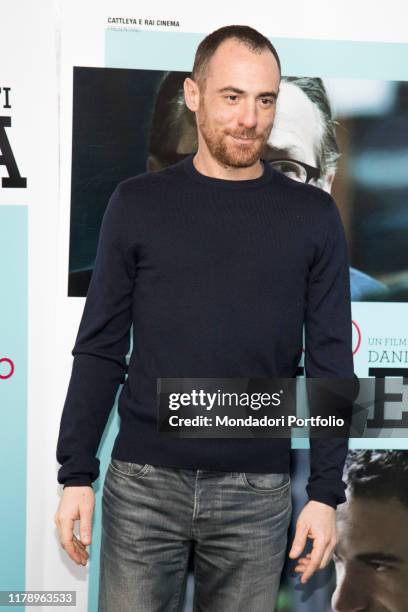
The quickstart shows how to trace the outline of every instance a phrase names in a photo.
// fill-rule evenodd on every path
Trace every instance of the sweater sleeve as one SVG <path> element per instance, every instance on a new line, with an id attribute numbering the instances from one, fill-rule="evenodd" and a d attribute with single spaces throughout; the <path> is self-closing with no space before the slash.
<path id="1" fill-rule="evenodd" d="M 353 380 L 354 374 L 352 347 L 352 331 L 350 285 L 348 253 L 345 234 L 338 208 L 332 196 L 326 193 L 328 200 L 326 211 L 327 219 L 324 245 L 319 251 L 310 270 L 305 323 L 305 371 L 307 377 L 318 378 L 335 378 Z M 306 489 L 309 499 L 325 503 L 335 508 L 346 500 L 345 493 L 345 484 L 342 479 L 344 465 L 348 449 L 348 437 L 310 438 L 310 475 Z"/>
<path id="2" fill-rule="evenodd" d="M 72 355 L 74 356 L 71 375 L 61 418 L 56 453 L 56 457 L 61 466 L 58 472 L 58 482 L 64 486 L 89 485 L 99 476 L 99 459 L 95 456 L 120 384 L 124 382 L 126 371 L 126 355 L 130 346 L 132 288 L 135 274 L 135 264 L 130 252 L 127 237 L 126 202 L 122 194 L 121 184 L 117 186 L 111 197 L 105 210 L 101 224 L 94 267 Z"/>

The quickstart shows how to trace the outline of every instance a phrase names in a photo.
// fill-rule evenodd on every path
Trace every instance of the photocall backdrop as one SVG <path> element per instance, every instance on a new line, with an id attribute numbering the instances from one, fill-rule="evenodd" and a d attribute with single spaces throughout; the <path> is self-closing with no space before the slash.
<path id="1" fill-rule="evenodd" d="M 118 424 L 115 404 L 99 450 L 102 474 L 95 488 L 97 499 L 90 562 L 86 568 L 74 566 L 59 545 L 53 519 L 62 490 L 56 480 L 55 449 L 60 417 L 71 370 L 71 355 L 95 255 L 100 222 L 109 197 L 118 181 L 153 168 L 167 136 L 160 95 L 170 83 L 172 95 L 177 97 L 184 77 L 190 72 L 196 46 L 207 33 L 223 25 L 239 22 L 254 26 L 271 39 L 281 58 L 283 81 L 321 80 L 339 126 L 336 131 L 340 153 L 332 191 L 342 215 L 349 246 L 351 271 L 354 365 L 358 377 L 388 376 L 389 389 L 401 394 L 403 401 L 387 404 L 382 418 L 400 419 L 407 400 L 401 376 L 407 376 L 408 300 L 407 127 L 408 46 L 401 18 L 402 2 L 390 2 L 388 15 L 400 15 L 387 21 L 368 10 L 369 2 L 358 3 L 350 20 L 350 1 L 329 9 L 322 1 L 297 1 L 291 9 L 269 2 L 258 3 L 256 14 L 241 2 L 212 16 L 199 16 L 191 2 L 135 4 L 126 1 L 54 2 L 48 0 L 34 7 L 26 0 L 3 4 L 0 43 L 0 257 L 2 266 L 0 334 L 0 403 L 3 413 L 0 444 L 1 452 L 0 590 L 21 589 L 76 590 L 78 610 L 97 611 L 101 490 Z M 329 568 L 300 592 L 285 567 L 278 610 L 329 610 L 334 577 Z M 308 440 L 293 439 L 295 513 L 304 503 Z M 407 430 L 394 427 L 383 437 L 350 440 L 350 448 L 407 449 Z M 189 139 L 190 153 L 194 148 L 194 133 Z"/>

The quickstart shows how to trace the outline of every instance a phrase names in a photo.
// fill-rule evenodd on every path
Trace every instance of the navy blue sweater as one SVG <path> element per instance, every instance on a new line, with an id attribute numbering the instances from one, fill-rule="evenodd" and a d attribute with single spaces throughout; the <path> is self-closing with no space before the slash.
<path id="1" fill-rule="evenodd" d="M 292 180 L 265 163 L 263 173 L 258 179 L 228 180 L 205 176 L 195 168 L 192 154 L 179 163 L 154 173 L 145 173 L 121 182 L 110 198 L 101 225 L 95 264 L 72 356 L 74 360 L 60 426 L 56 458 L 61 465 L 57 481 L 65 486 L 90 485 L 99 475 L 98 447 L 119 387 L 123 382 L 118 401 L 120 428 L 112 452 L 112 458 L 153 465 L 197 469 L 258 472 L 289 471 L 291 441 L 287 438 L 180 438 L 156 432 L 157 378 L 178 377 L 294 377 L 301 357 L 303 326 L 305 333 L 305 372 L 308 377 L 353 378 L 352 334 L 348 255 L 343 226 L 334 199 L 321 189 Z M 309 498 L 335 506 L 345 500 L 342 472 L 348 445 L 348 439 L 311 439 L 311 474 L 306 488 Z M 132 341 L 132 351 L 128 368 L 125 361 Z"/>

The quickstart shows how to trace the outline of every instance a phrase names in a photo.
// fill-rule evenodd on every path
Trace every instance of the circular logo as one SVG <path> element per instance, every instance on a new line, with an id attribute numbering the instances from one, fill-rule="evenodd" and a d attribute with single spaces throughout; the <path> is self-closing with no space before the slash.
<path id="1" fill-rule="evenodd" d="M 14 372 L 14 365 L 11 359 L 4 357 L 5 358 L 0 358 L 0 379 L 6 379 L 12 376 Z M 1 373 L 3 361 L 9 365 L 9 371 L 6 375 Z"/>
<path id="2" fill-rule="evenodd" d="M 360 329 L 356 322 L 352 319 L 352 328 L 353 330 L 352 335 L 353 355 L 356 354 L 360 347 L 361 343 L 361 339 L 362 337 Z"/>

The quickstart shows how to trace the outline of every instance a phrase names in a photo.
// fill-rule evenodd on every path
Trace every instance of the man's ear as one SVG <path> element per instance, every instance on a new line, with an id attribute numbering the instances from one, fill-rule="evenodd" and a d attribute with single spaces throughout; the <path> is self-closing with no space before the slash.
<path id="1" fill-rule="evenodd" d="M 189 77 L 186 77 L 183 84 L 184 89 L 184 93 L 185 103 L 187 107 L 190 111 L 194 112 L 198 109 L 199 105 L 199 97 L 200 95 L 198 85 L 194 80 Z"/>

